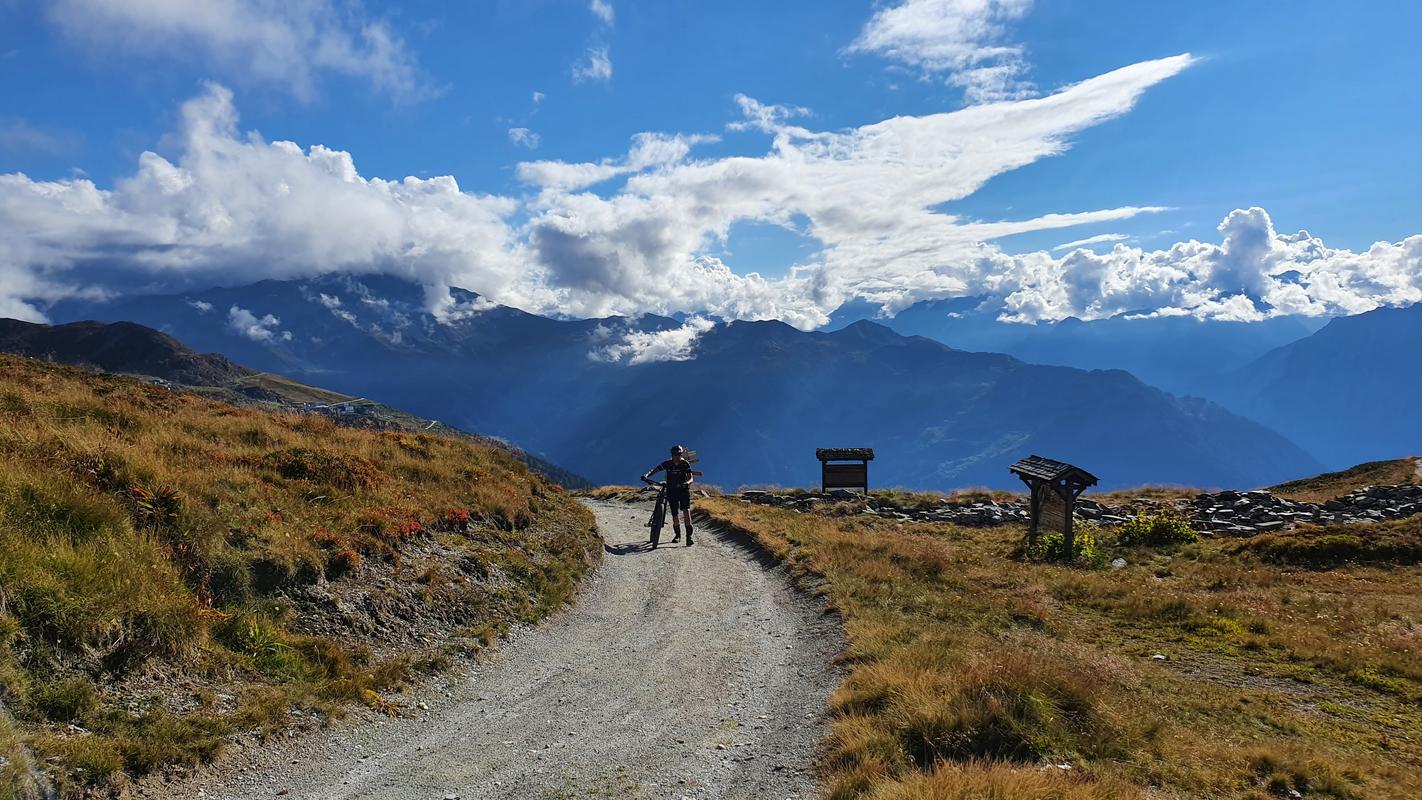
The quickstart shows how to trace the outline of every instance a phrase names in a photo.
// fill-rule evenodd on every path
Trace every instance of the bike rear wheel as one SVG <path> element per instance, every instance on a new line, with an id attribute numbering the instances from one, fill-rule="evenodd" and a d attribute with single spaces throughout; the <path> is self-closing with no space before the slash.
<path id="1" fill-rule="evenodd" d="M 665 490 L 663 489 L 658 496 L 650 523 L 650 544 L 655 549 L 659 543 L 661 531 L 665 523 Z"/>

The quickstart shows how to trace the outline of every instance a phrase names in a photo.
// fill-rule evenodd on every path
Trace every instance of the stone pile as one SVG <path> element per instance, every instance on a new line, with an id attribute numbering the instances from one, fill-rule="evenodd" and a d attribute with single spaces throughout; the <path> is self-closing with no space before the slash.
<path id="1" fill-rule="evenodd" d="M 1279 530 L 1301 523 L 1324 524 L 1357 524 L 1405 518 L 1422 512 L 1422 486 L 1397 485 L 1368 487 L 1322 504 L 1294 501 L 1275 497 L 1266 492 L 1223 492 L 1199 495 L 1191 500 L 1186 508 L 1192 525 L 1198 530 L 1239 535 Z"/>
<path id="2" fill-rule="evenodd" d="M 1225 491 L 1199 494 L 1192 498 L 1171 500 L 1139 499 L 1126 504 L 1103 504 L 1084 497 L 1077 502 L 1076 518 L 1108 527 L 1119 525 L 1138 515 L 1175 514 L 1185 519 L 1195 530 L 1209 534 L 1242 536 L 1281 530 L 1300 524 L 1357 524 L 1405 518 L 1422 513 L 1422 485 L 1370 486 L 1322 504 L 1285 499 L 1264 491 Z M 861 505 L 857 512 L 908 522 L 940 522 L 972 527 L 987 527 L 1029 521 L 1027 500 L 960 502 L 944 498 L 923 508 L 905 508 L 879 497 L 837 489 L 826 494 L 782 493 L 767 491 L 745 491 L 739 496 L 745 501 L 805 512 L 819 505 L 852 501 Z"/>

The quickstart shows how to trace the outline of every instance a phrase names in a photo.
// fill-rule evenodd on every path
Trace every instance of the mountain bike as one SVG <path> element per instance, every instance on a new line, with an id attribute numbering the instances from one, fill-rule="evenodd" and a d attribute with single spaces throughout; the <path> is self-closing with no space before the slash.
<path id="1" fill-rule="evenodd" d="M 650 543 L 653 550 L 658 546 L 661 532 L 665 524 L 666 508 L 666 483 L 643 478 L 646 485 L 659 487 L 652 515 L 646 526 L 650 528 Z"/>

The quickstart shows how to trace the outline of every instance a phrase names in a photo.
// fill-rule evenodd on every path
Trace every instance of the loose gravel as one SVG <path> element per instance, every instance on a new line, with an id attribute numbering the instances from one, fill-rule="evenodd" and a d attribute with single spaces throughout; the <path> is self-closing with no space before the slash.
<path id="1" fill-rule="evenodd" d="M 505 644 L 489 660 L 420 688 L 413 718 L 381 719 L 366 713 L 329 731 L 237 751 L 178 786 L 154 787 L 142 796 L 175 798 L 432 800 L 500 798 L 809 798 L 817 795 L 813 766 L 829 695 L 840 679 L 833 661 L 844 645 L 838 622 L 792 590 L 781 570 L 767 565 L 753 549 L 728 535 L 698 530 L 695 547 L 666 542 L 655 551 L 645 548 L 647 505 L 590 503 L 607 544 L 604 564 L 585 586 L 576 606 Z"/>

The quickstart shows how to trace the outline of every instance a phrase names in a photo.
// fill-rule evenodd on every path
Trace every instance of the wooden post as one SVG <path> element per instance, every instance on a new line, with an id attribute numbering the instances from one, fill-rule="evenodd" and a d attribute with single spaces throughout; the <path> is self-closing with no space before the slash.
<path id="1" fill-rule="evenodd" d="M 1029 547 L 1036 542 L 1039 532 L 1039 527 L 1041 503 L 1041 491 L 1044 487 L 1041 482 L 1033 482 L 1029 484 L 1030 496 L 1030 519 L 1028 537 Z"/>

